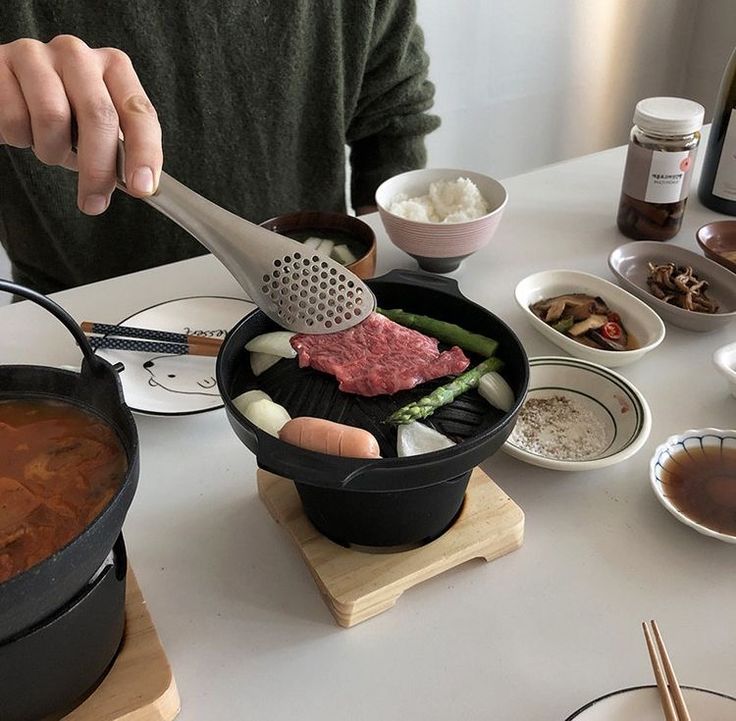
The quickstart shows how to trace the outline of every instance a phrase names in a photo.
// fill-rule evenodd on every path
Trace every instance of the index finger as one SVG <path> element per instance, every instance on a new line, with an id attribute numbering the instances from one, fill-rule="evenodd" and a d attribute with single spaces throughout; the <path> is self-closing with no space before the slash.
<path id="1" fill-rule="evenodd" d="M 156 112 L 144 90 L 130 60 L 126 54 L 116 49 L 109 49 L 104 75 L 104 80 L 117 111 L 120 125 L 125 141 L 125 174 L 127 190 L 133 195 L 140 196 L 150 195 L 157 189 L 163 162 L 161 131 Z"/>

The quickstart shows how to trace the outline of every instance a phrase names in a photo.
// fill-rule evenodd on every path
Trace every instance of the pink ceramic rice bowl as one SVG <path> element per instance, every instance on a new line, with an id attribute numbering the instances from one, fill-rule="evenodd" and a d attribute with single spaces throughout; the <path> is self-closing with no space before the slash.
<path id="1" fill-rule="evenodd" d="M 408 172 L 392 177 L 378 187 L 375 198 L 384 227 L 391 241 L 403 251 L 416 258 L 423 269 L 438 272 L 448 272 L 457 268 L 463 259 L 487 245 L 493 236 L 500 222 L 507 200 L 506 190 L 496 179 L 477 173 L 459 169 L 423 169 Z M 409 220 L 391 213 L 388 209 L 397 195 L 403 194 L 410 198 L 427 194 L 431 183 L 441 180 L 449 181 L 466 177 L 474 183 L 491 209 L 489 213 L 476 219 L 457 223 L 434 223 Z"/>

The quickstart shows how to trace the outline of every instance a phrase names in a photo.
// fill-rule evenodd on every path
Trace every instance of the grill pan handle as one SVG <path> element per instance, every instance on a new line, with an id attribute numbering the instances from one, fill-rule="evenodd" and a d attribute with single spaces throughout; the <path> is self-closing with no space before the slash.
<path id="1" fill-rule="evenodd" d="M 358 459 L 327 455 L 307 450 L 288 444 L 257 428 L 256 435 L 258 440 L 257 457 L 258 466 L 264 470 L 289 479 L 315 486 L 331 488 L 344 488 L 358 477 L 393 464 L 396 459 Z"/>
<path id="2" fill-rule="evenodd" d="M 401 269 L 394 269 L 379 277 L 375 278 L 370 282 L 380 283 L 381 282 L 398 283 L 433 290 L 454 296 L 465 300 L 466 298 L 460 291 L 458 283 L 455 279 L 428 273 Z"/>

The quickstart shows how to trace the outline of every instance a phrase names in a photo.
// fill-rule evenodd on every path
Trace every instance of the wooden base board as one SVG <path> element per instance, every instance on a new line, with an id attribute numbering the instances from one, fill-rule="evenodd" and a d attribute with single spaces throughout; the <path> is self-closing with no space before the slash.
<path id="1" fill-rule="evenodd" d="M 259 495 L 274 519 L 286 528 L 299 549 L 317 584 L 328 607 L 339 624 L 347 628 L 379 614 L 392 607 L 405 590 L 471 559 L 480 558 L 490 561 L 520 547 L 523 541 L 524 513 L 480 468 L 475 468 L 469 482 L 462 510 L 453 526 L 439 538 L 424 546 L 397 553 L 368 553 L 343 547 L 328 540 L 315 529 L 304 514 L 298 494 L 291 481 L 259 469 L 257 475 Z"/>
<path id="2" fill-rule="evenodd" d="M 180 701 L 175 681 L 167 658 L 147 608 L 133 571 L 129 568 L 127 577 L 126 600 L 126 624 L 122 646 L 109 672 L 99 686 L 80 706 L 64 717 L 63 721 L 170 721 L 178 715 L 180 708 Z"/>

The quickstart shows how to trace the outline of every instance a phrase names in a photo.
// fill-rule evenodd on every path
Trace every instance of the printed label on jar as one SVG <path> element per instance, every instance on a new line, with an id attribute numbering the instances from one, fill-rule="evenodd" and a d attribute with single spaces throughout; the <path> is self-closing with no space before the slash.
<path id="1" fill-rule="evenodd" d="M 736 200 L 736 108 L 731 113 L 724 139 L 712 192 L 716 196 L 728 200 Z"/>
<path id="2" fill-rule="evenodd" d="M 672 152 L 650 150 L 633 143 L 629 145 L 623 184 L 623 192 L 633 198 L 652 203 L 675 203 L 685 199 L 688 195 L 691 174 L 696 150 Z"/>

